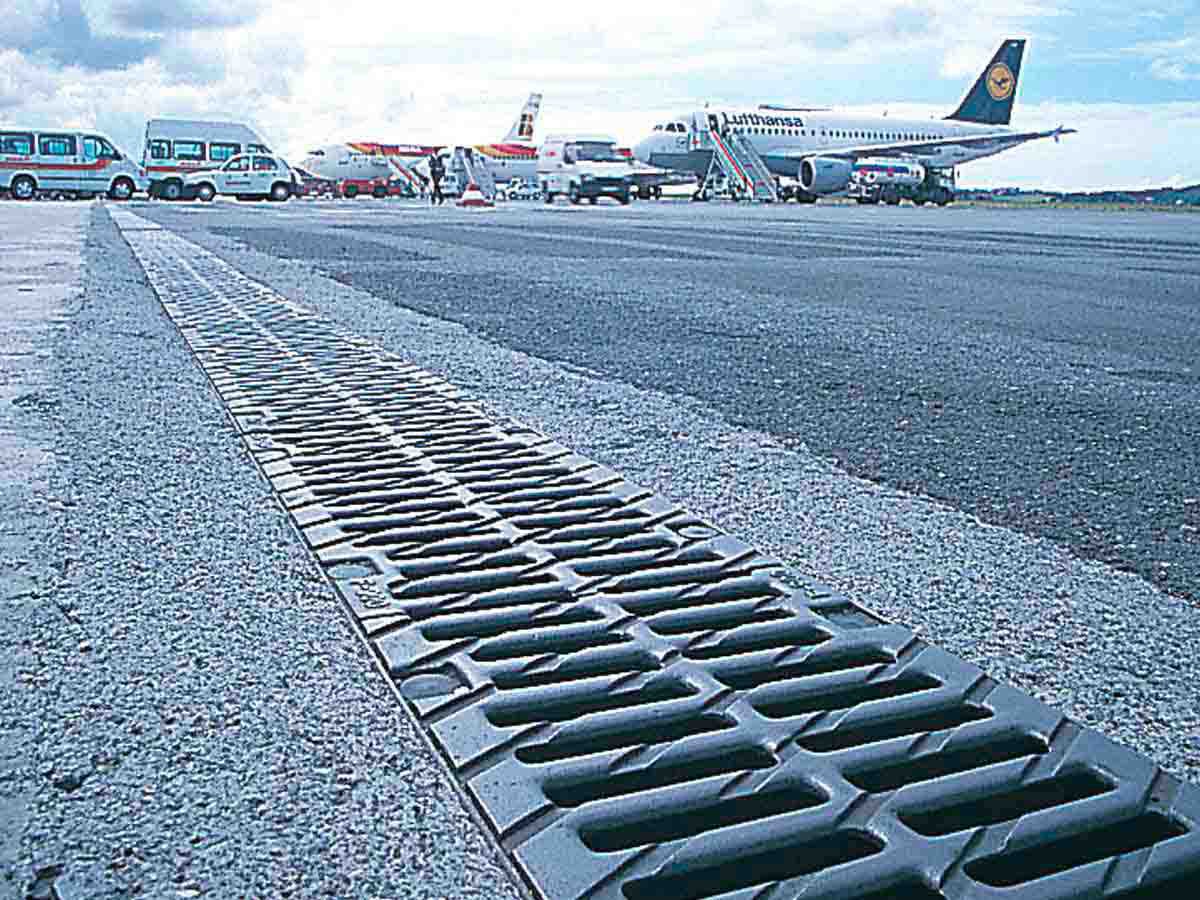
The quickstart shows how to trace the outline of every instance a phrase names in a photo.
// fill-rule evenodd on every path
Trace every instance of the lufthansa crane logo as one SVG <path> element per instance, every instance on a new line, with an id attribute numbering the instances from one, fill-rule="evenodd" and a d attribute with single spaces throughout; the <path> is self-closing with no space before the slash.
<path id="1" fill-rule="evenodd" d="M 991 67 L 987 74 L 986 83 L 987 89 L 991 97 L 996 101 L 1003 101 L 1012 96 L 1015 84 L 1015 79 L 1011 70 L 1006 64 L 999 62 Z"/>

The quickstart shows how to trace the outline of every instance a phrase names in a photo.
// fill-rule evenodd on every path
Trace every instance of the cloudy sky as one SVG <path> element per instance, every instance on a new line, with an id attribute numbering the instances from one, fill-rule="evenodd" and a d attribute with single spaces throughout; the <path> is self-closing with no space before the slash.
<path id="1" fill-rule="evenodd" d="M 1081 130 L 1058 145 L 1043 141 L 962 168 L 960 183 L 1074 189 L 1200 183 L 1200 3 L 1194 0 L 877 0 L 859 5 L 829 0 L 706 0 L 654 4 L 641 0 L 389 3 L 382 0 L 0 0 L 0 124 L 75 125 L 102 130 L 131 154 L 140 156 L 145 119 L 156 115 L 249 121 L 276 147 L 297 158 L 312 147 L 343 140 L 460 143 L 500 140 L 530 90 L 545 94 L 539 132 L 575 129 L 607 131 L 632 144 L 658 120 L 703 105 L 783 103 L 941 116 L 951 111 L 1004 36 L 1029 38 L 1013 125 L 1027 127 L 1067 124 Z"/>

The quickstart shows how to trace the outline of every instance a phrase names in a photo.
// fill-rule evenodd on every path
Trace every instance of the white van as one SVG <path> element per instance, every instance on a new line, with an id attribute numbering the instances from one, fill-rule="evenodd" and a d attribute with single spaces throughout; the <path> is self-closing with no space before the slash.
<path id="1" fill-rule="evenodd" d="M 174 119 L 150 119 L 146 127 L 143 163 L 150 177 L 150 196 L 171 200 L 182 199 L 185 177 L 194 172 L 217 169 L 234 157 L 244 153 L 270 154 L 270 150 L 254 130 L 240 123 Z"/>
<path id="2" fill-rule="evenodd" d="M 594 204 L 602 196 L 612 197 L 623 204 L 629 204 L 632 179 L 628 157 L 619 153 L 614 139 L 605 135 L 554 135 L 546 138 L 539 151 L 537 166 L 538 181 L 545 203 L 553 203 L 555 195 L 566 195 L 572 203 L 579 203 L 585 198 Z"/>
<path id="3" fill-rule="evenodd" d="M 37 129 L 3 128 L 0 132 L 0 190 L 7 190 L 16 199 L 32 199 L 38 192 L 59 191 L 82 196 L 108 195 L 111 199 L 128 200 L 135 191 L 147 191 L 148 179 L 144 170 L 118 150 L 108 139 L 99 133 L 66 129 L 41 130 Z"/>

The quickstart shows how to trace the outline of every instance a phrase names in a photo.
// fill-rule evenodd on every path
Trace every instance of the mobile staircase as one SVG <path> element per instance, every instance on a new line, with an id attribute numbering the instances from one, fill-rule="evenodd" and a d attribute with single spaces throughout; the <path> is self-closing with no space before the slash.
<path id="1" fill-rule="evenodd" d="M 386 157 L 390 166 L 394 173 L 393 177 L 408 184 L 417 196 L 422 196 L 426 189 L 425 182 L 413 171 L 406 166 L 402 160 L 390 155 Z"/>
<path id="2" fill-rule="evenodd" d="M 474 183 L 489 203 L 494 202 L 496 195 L 496 184 L 488 163 L 470 147 L 455 147 L 451 159 L 450 170 L 464 194 L 470 184 Z"/>
<path id="3" fill-rule="evenodd" d="M 713 150 L 709 169 L 700 187 L 701 195 L 709 188 L 718 173 L 722 173 L 736 195 L 754 202 L 778 202 L 779 194 L 775 180 L 762 158 L 749 141 L 726 126 L 720 127 L 713 116 L 702 119 L 696 123 L 707 127 L 697 128 L 700 147 Z"/>

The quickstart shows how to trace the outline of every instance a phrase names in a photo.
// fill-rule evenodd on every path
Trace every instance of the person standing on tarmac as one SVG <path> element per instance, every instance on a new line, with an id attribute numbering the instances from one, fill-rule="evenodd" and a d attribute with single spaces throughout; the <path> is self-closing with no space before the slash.
<path id="1" fill-rule="evenodd" d="M 430 197 L 431 205 L 440 204 L 444 203 L 444 197 L 441 192 L 440 183 L 445 174 L 445 168 L 443 163 L 438 154 L 435 152 L 429 156 L 429 171 L 432 184 L 432 191 Z"/>

